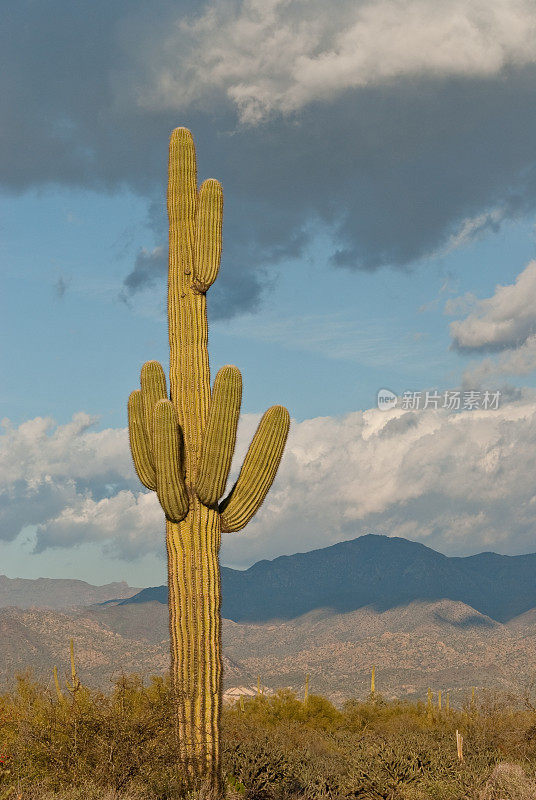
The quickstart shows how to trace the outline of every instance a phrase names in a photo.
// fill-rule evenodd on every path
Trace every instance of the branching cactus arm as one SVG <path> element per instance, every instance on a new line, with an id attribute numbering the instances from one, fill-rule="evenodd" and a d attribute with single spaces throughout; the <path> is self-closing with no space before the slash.
<path id="1" fill-rule="evenodd" d="M 236 439 L 236 434 L 240 411 L 242 388 L 242 378 L 239 370 L 233 366 L 226 366 L 219 371 L 214 382 L 209 413 L 203 439 L 203 445 L 197 473 L 196 490 L 198 498 L 207 506 L 214 506 L 223 495 L 231 465 Z"/>
<path id="2" fill-rule="evenodd" d="M 288 433 L 290 421 L 287 409 L 281 406 L 273 406 L 263 416 L 248 451 L 237 481 L 227 498 L 220 505 L 222 530 L 228 532 L 237 531 L 245 527 L 260 507 L 275 477 L 284 449 Z"/>

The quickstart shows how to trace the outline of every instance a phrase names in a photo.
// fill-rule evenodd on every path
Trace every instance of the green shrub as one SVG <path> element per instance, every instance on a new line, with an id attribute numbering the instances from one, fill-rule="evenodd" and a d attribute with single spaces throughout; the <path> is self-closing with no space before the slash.
<path id="1" fill-rule="evenodd" d="M 223 710 L 223 761 L 228 795 L 235 800 L 425 800 L 492 800 L 536 797 L 536 710 L 496 695 L 483 695 L 477 706 L 430 715 L 423 703 L 387 702 L 377 696 L 367 701 L 350 700 L 339 710 L 325 698 L 311 694 L 304 703 L 287 689 L 270 696 L 254 697 Z M 178 746 L 171 687 L 167 679 L 157 678 L 146 684 L 137 676 L 123 676 L 108 694 L 81 687 L 74 692 L 64 692 L 63 700 L 27 675 L 19 677 L 15 691 L 0 696 L 0 800 L 170 800 L 188 796 L 178 762 Z M 464 762 L 458 763 L 455 734 L 457 729 L 464 735 Z"/>

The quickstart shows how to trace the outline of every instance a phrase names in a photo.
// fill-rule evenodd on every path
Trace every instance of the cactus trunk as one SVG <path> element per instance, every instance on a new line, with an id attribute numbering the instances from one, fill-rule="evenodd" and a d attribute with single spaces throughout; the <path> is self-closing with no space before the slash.
<path id="1" fill-rule="evenodd" d="M 192 277 L 192 267 L 197 187 L 195 152 L 187 139 L 185 149 L 183 136 L 173 136 L 170 144 L 168 197 L 169 239 L 168 313 L 170 356 L 170 398 L 176 410 L 183 437 L 186 491 L 190 499 L 188 514 L 182 521 L 166 523 L 170 598 L 169 613 L 172 676 L 177 697 L 182 757 L 191 777 L 211 776 L 213 780 L 219 781 L 219 731 L 222 685 L 220 569 L 218 558 L 221 539 L 221 526 L 217 511 L 203 506 L 195 495 L 196 466 L 200 457 L 202 438 L 210 403 L 210 383 L 206 297 L 195 288 Z M 180 146 L 186 157 L 181 159 Z"/>
<path id="2" fill-rule="evenodd" d="M 177 698 L 181 756 L 191 778 L 210 776 L 213 782 L 219 781 L 219 730 L 222 700 L 221 607 L 220 574 L 218 557 L 221 535 L 218 513 L 194 501 L 193 506 L 184 520 L 178 523 L 166 522 L 170 597 L 169 612 L 172 676 Z"/>
<path id="3" fill-rule="evenodd" d="M 234 487 L 222 501 L 236 439 L 242 384 L 239 370 L 231 365 L 220 369 L 211 392 L 207 341 L 206 292 L 217 276 L 220 258 L 223 196 L 220 185 L 214 180 L 205 181 L 198 191 L 195 150 L 190 132 L 181 127 L 174 131 L 170 140 L 168 198 L 169 236 L 168 314 L 170 355 L 170 395 L 168 399 L 164 371 L 158 362 L 146 362 L 141 371 L 141 389 L 131 393 L 128 406 L 131 451 L 138 476 L 145 487 L 156 492 L 166 517 L 166 541 L 168 560 L 169 616 L 172 682 L 176 693 L 180 756 L 185 772 L 192 782 L 208 784 L 217 795 L 221 790 L 221 769 L 219 736 L 222 696 L 221 603 L 219 554 L 222 531 L 234 532 L 243 528 L 259 508 L 274 479 L 282 455 L 289 427 L 289 413 L 281 406 L 273 406 L 263 416 Z"/>

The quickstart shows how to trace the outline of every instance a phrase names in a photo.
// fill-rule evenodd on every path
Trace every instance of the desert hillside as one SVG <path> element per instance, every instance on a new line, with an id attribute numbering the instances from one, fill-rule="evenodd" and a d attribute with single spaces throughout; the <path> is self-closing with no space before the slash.
<path id="1" fill-rule="evenodd" d="M 371 664 L 376 665 L 377 689 L 387 697 L 424 696 L 428 687 L 451 691 L 452 702 L 464 702 L 471 686 L 520 691 L 533 675 L 536 662 L 536 611 L 500 624 L 459 602 L 443 601 L 417 602 L 384 611 L 368 607 L 342 614 L 318 610 L 293 620 L 259 624 L 224 621 L 225 688 L 256 684 L 258 674 L 266 687 L 290 686 L 301 692 L 306 672 L 310 673 L 310 689 L 327 695 L 337 701 L 353 695 L 366 695 Z M 61 673 L 67 674 L 69 639 L 74 638 L 80 677 L 89 685 L 107 688 L 121 671 L 148 675 L 164 673 L 169 663 L 167 607 L 156 602 L 65 612 L 48 610 L 7 608 L 0 610 L 0 681 L 7 686 L 16 671 L 31 667 L 36 676 L 51 682 L 53 665 L 57 665 Z"/>

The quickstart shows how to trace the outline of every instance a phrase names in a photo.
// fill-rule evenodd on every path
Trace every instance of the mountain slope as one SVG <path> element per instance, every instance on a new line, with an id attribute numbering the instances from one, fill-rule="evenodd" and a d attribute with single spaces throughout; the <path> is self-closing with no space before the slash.
<path id="1" fill-rule="evenodd" d="M 52 579 L 48 578 L 28 579 L 17 578 L 12 579 L 0 574 L 0 607 L 15 606 L 21 608 L 30 608 L 34 607 L 55 609 L 80 607 L 103 602 L 119 598 L 127 598 L 139 592 L 139 589 L 131 587 L 125 582 L 116 582 L 101 586 L 95 586 L 81 580 L 69 579 Z"/>
<path id="2" fill-rule="evenodd" d="M 319 608 L 329 608 L 342 613 L 372 605 L 378 612 L 416 601 L 433 601 L 445 599 L 462 602 L 494 620 L 505 622 L 536 606 L 536 554 L 509 556 L 487 553 L 466 557 L 447 557 L 421 544 L 396 537 L 368 535 L 313 551 L 261 561 L 243 571 L 222 567 L 223 616 L 238 622 L 261 622 L 275 619 L 290 620 Z M 122 604 L 144 602 L 151 599 L 167 604 L 167 587 L 151 587 L 126 600 Z"/>
<path id="3" fill-rule="evenodd" d="M 452 703 L 459 706 L 470 697 L 471 685 L 518 692 L 531 680 L 536 659 L 536 627 L 533 614 L 523 615 L 507 625 L 489 619 L 463 603 L 445 600 L 416 602 L 380 612 L 369 606 L 342 614 L 320 609 L 293 620 L 258 624 L 223 621 L 224 670 L 225 687 L 255 685 L 260 674 L 262 684 L 273 689 L 287 685 L 302 693 L 305 674 L 310 673 L 310 691 L 324 693 L 337 700 L 368 693 L 371 664 L 376 665 L 377 690 L 387 697 L 426 696 L 426 688 L 450 690 Z M 106 690 L 121 673 L 137 672 L 145 677 L 166 672 L 169 666 L 169 643 L 167 607 L 153 602 L 71 612 L 14 608 L 0 609 L 0 685 L 12 685 L 15 671 L 29 668 L 53 689 L 52 671 L 55 663 L 63 680 L 69 669 L 69 638 L 74 638 L 77 668 L 83 682 Z"/>

